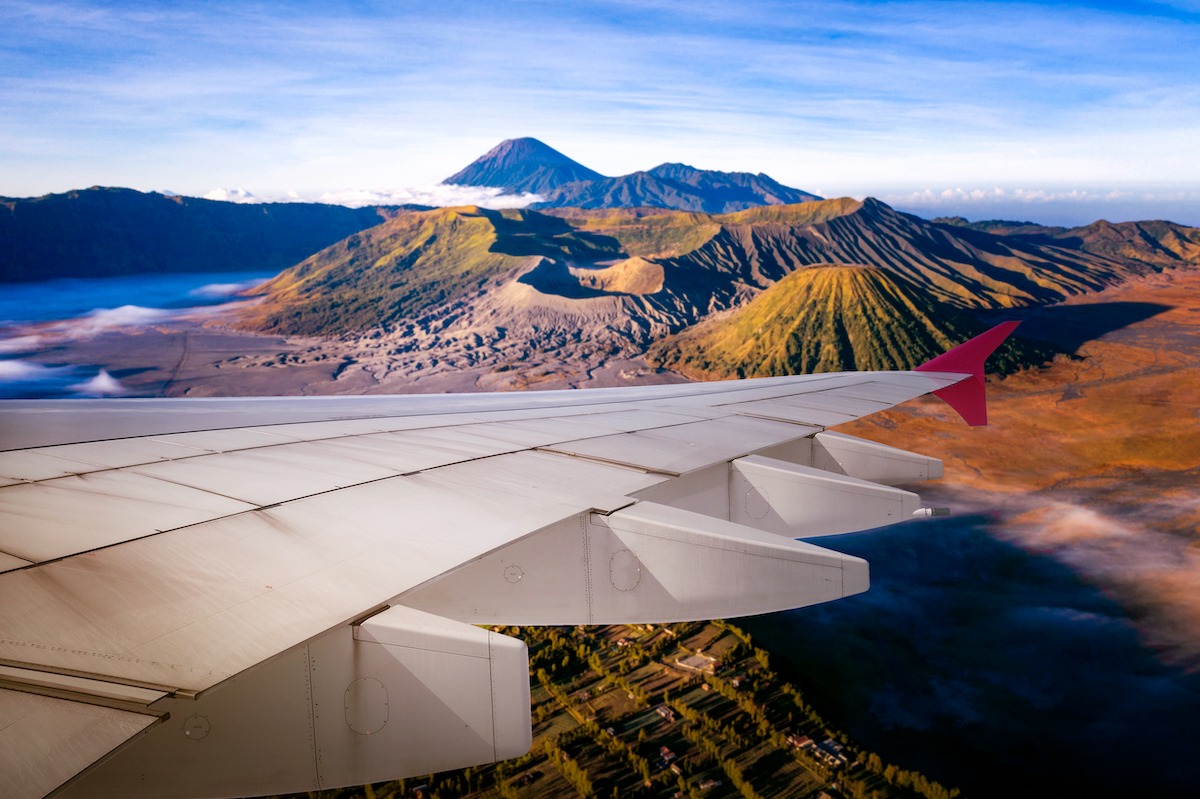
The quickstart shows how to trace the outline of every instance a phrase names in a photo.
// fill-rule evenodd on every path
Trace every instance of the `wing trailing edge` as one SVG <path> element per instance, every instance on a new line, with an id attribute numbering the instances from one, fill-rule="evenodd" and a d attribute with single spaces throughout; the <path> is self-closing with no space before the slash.
<path id="1" fill-rule="evenodd" d="M 987 425 L 987 413 L 984 368 L 987 359 L 1009 336 L 1019 324 L 1018 320 L 1002 323 L 917 367 L 915 371 L 970 374 L 969 378 L 932 392 L 948 404 L 971 426 Z"/>

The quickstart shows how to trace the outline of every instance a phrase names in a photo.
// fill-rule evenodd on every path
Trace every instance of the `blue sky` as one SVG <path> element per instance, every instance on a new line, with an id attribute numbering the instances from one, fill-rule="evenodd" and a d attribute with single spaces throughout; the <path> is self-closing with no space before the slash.
<path id="1" fill-rule="evenodd" d="M 1200 3 L 820 2 L 311 2 L 75 2 L 0 0 L 0 195 L 29 196 L 98 184 L 202 194 L 217 187 L 242 187 L 260 197 L 311 196 L 347 188 L 385 190 L 433 185 L 506 137 L 533 135 L 600 172 L 618 175 L 673 160 L 713 169 L 765 172 L 787 184 L 829 196 L 871 194 L 924 215 L 1015 216 L 1053 222 L 1159 217 L 1200 225 Z"/>

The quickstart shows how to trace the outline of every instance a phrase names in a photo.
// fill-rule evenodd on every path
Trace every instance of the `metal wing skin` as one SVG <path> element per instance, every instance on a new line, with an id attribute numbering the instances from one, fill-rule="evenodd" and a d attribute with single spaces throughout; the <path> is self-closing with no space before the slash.
<path id="1" fill-rule="evenodd" d="M 895 524 L 923 512 L 918 496 L 894 486 L 941 476 L 940 461 L 829 432 L 827 428 L 975 378 L 958 362 L 952 371 L 845 373 L 684 385 L 519 394 L 245 399 L 10 401 L 0 403 L 0 796 L 211 797 L 273 794 L 361 784 L 519 756 L 530 746 L 528 666 L 524 644 L 477 625 L 667 622 L 754 614 L 824 602 L 868 589 L 866 562 L 795 539 Z"/>

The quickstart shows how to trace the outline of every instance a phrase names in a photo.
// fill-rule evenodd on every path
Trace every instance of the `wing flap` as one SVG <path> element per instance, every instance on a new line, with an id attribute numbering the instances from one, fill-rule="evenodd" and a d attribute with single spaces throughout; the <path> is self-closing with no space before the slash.
<path id="1" fill-rule="evenodd" d="M 818 603 L 866 590 L 868 581 L 865 561 L 719 518 L 651 502 L 642 502 L 610 514 L 587 514 L 561 522 L 501 548 L 421 586 L 399 598 L 404 605 L 438 613 L 464 622 L 490 624 L 589 624 L 665 622 L 762 613 Z"/>
<path id="2" fill-rule="evenodd" d="M 132 738 L 142 733 L 161 720 L 156 716 L 8 689 L 0 687 L 0 795 L 10 799 L 37 799 L 52 792 Z"/>

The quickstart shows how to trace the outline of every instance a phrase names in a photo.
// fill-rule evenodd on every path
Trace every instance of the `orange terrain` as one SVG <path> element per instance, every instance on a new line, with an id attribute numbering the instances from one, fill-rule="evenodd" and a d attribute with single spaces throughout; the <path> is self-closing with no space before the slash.
<path id="1" fill-rule="evenodd" d="M 1008 314 L 1026 319 L 1017 334 L 1049 340 L 1074 350 L 1046 365 L 988 382 L 990 427 L 968 429 L 949 407 L 932 397 L 841 427 L 841 431 L 942 458 L 947 466 L 945 480 L 922 488 L 927 499 L 947 502 L 957 509 L 996 511 L 994 533 L 1029 550 L 1055 557 L 1125 606 L 1143 638 L 1165 660 L 1188 669 L 1200 668 L 1200 341 L 1200 271 L 1181 269 L 1143 278 L 1055 306 Z"/>

